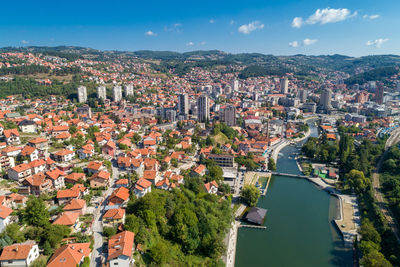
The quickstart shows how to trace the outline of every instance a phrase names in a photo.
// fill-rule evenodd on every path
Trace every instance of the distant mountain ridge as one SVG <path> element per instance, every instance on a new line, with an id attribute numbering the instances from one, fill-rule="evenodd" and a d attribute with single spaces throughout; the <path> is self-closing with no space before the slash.
<path id="1" fill-rule="evenodd" d="M 135 51 L 124 51 L 108 50 L 104 51 L 90 48 L 75 46 L 28 46 L 24 47 L 6 47 L 0 48 L 0 52 L 25 52 L 40 53 L 63 57 L 73 61 L 77 58 L 93 58 L 101 60 L 111 60 L 116 57 L 120 57 L 135 58 L 147 60 L 161 60 L 164 64 L 160 68 L 175 68 L 184 61 L 194 62 L 191 66 L 196 66 L 196 64 L 203 66 L 207 66 L 235 64 L 242 64 L 246 66 L 259 66 L 268 70 L 272 69 L 274 74 L 276 72 L 291 71 L 302 75 L 307 75 L 316 71 L 342 71 L 354 75 L 357 68 L 368 70 L 379 68 L 400 66 L 400 56 L 396 55 L 377 55 L 358 57 L 352 57 L 338 54 L 330 55 L 305 55 L 299 54 L 287 56 L 277 56 L 268 54 L 256 53 L 240 53 L 236 54 L 224 52 L 219 50 L 202 50 L 185 52 L 141 50 Z"/>

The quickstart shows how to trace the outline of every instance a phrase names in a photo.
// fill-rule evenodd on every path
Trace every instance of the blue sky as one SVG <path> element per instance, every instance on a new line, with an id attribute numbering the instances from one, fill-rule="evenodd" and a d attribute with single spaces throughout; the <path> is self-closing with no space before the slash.
<path id="1" fill-rule="evenodd" d="M 66 1 L 52 0 L 35 0 L 3 1 L 0 19 L 0 46 L 54 45 L 75 45 L 105 50 L 127 50 L 131 51 L 144 49 L 157 50 L 185 51 L 217 49 L 233 53 L 246 52 L 257 52 L 277 55 L 300 54 L 342 54 L 356 56 L 375 54 L 400 54 L 400 19 L 398 14 L 400 9 L 400 1 L 395 0 L 333 1 L 319 0 L 281 1 L 275 0 L 215 1 L 160 1 L 156 0 L 140 1 L 70 0 Z"/>

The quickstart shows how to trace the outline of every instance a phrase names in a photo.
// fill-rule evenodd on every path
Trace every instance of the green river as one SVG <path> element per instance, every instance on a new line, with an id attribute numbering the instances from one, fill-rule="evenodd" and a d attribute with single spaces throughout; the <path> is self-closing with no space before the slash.
<path id="1" fill-rule="evenodd" d="M 332 223 L 336 215 L 338 202 L 336 198 L 321 190 L 307 180 L 282 176 L 273 176 L 269 185 L 268 191 L 265 197 L 261 197 L 257 205 L 268 210 L 265 222 L 266 230 L 243 228 L 239 227 L 235 262 L 235 266 L 239 267 L 256 266 L 269 266 L 306 267 L 315 266 L 319 267 L 338 266 L 352 266 L 352 249 L 344 248 L 342 239 Z M 277 163 L 277 171 L 288 173 L 300 173 L 292 154 L 298 150 L 294 147 L 288 146 L 282 150 Z M 311 136 L 317 136 L 317 129 L 313 126 Z"/>

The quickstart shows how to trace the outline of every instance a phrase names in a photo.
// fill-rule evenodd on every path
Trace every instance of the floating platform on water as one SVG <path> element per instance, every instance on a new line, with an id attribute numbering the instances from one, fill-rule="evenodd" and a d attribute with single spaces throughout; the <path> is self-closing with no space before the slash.
<path id="1" fill-rule="evenodd" d="M 239 227 L 251 228 L 258 229 L 267 229 L 267 228 L 266 226 L 252 225 L 244 224 L 240 224 Z"/>

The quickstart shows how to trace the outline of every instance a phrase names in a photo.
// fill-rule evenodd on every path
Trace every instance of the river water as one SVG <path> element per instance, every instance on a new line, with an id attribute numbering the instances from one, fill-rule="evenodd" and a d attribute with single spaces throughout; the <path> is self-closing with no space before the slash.
<path id="1" fill-rule="evenodd" d="M 258 266 L 264 266 L 311 267 L 352 266 L 352 250 L 344 248 L 342 239 L 332 223 L 336 215 L 339 201 L 307 180 L 282 176 L 272 176 L 266 196 L 259 199 L 257 206 L 268 210 L 265 222 L 266 230 L 239 228 L 235 262 L 235 266 L 239 267 Z M 288 146 L 283 149 L 277 163 L 277 172 L 294 173 L 300 173 L 292 154 L 299 150 L 295 147 Z M 312 125 L 311 130 L 311 136 L 318 136 L 317 129 Z"/>

